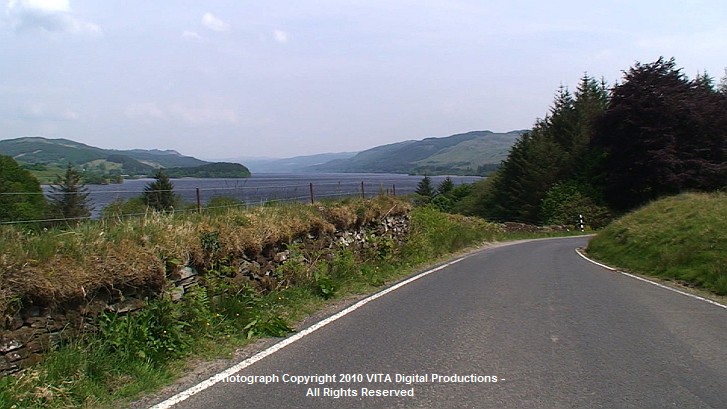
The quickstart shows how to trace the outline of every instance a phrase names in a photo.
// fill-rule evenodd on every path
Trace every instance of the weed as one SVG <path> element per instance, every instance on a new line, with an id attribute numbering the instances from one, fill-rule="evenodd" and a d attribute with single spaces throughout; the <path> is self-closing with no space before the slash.
<path id="1" fill-rule="evenodd" d="M 329 299 L 334 297 L 336 292 L 337 288 L 336 284 L 333 279 L 325 274 L 315 270 L 314 275 L 314 279 L 317 293 L 325 299 Z"/>
<path id="2" fill-rule="evenodd" d="M 243 329 L 246 334 L 247 338 L 268 336 L 277 337 L 283 337 L 293 330 L 289 325 L 284 318 L 276 315 L 266 317 L 261 314 L 259 314 L 252 319 Z"/>
<path id="3" fill-rule="evenodd" d="M 124 315 L 113 313 L 106 313 L 99 318 L 100 340 L 103 346 L 112 354 L 118 354 L 125 358 L 136 358 L 153 362 L 161 362 L 171 357 L 181 357 L 191 344 L 192 338 L 185 330 L 191 325 L 181 319 L 183 315 L 180 307 L 167 298 L 152 301 L 144 308 L 137 312 Z"/>

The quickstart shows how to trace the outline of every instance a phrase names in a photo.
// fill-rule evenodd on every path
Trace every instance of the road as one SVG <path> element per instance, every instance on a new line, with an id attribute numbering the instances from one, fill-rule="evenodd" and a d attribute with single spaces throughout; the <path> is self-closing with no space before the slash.
<path id="1" fill-rule="evenodd" d="M 219 382 L 173 407 L 178 408 L 649 408 L 727 408 L 727 310 L 599 267 L 581 258 L 574 249 L 586 245 L 587 237 L 534 241 L 486 249 L 376 299 L 239 372 L 234 380 L 249 381 L 251 375 L 268 376 L 271 383 Z M 295 384 L 290 382 L 303 375 L 330 375 L 326 383 Z M 361 396 L 372 391 L 402 390 L 415 396 Z M 415 383 L 396 382 L 396 374 L 419 375 L 408 379 Z M 432 378 L 436 375 L 461 375 L 457 378 Z M 368 382 L 368 377 L 378 378 L 379 382 Z"/>

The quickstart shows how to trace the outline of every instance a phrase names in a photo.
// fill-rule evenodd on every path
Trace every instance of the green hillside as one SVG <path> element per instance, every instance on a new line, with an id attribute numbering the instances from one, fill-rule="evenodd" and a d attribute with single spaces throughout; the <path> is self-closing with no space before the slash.
<path id="1" fill-rule="evenodd" d="M 587 251 L 593 257 L 610 265 L 638 273 L 657 276 L 704 288 L 720 295 L 727 295 L 727 200 L 727 195 L 723 193 L 688 193 L 658 200 L 619 219 L 600 232 L 589 244 Z"/>
<path id="2" fill-rule="evenodd" d="M 310 167 L 309 170 L 324 172 L 372 172 L 422 174 L 477 174 L 480 167 L 494 167 L 507 157 L 509 149 L 524 131 L 514 131 L 506 133 L 494 133 L 490 131 L 474 131 L 440 138 L 428 138 L 417 141 L 408 141 L 380 146 L 361 152 L 349 159 L 341 159 Z"/>
<path id="3" fill-rule="evenodd" d="M 182 155 L 174 151 L 146 150 L 120 150 L 104 149 L 65 139 L 51 139 L 40 137 L 25 137 L 0 141 L 0 153 L 13 157 L 17 161 L 30 164 L 65 164 L 69 162 L 79 166 L 95 160 L 104 160 L 113 154 L 117 160 L 111 162 L 118 162 L 120 156 L 124 156 L 152 167 L 188 167 L 197 166 L 209 163 L 192 157 Z"/>
<path id="4" fill-rule="evenodd" d="M 86 183 L 99 183 L 120 182 L 124 176 L 149 176 L 158 168 L 168 169 L 171 177 L 249 177 L 249 171 L 243 165 L 215 164 L 180 154 L 172 150 L 118 150 L 104 149 L 65 139 L 51 139 L 40 137 L 24 137 L 7 140 L 0 140 L 0 154 L 11 156 L 32 173 L 44 184 L 52 183 L 57 175 L 62 174 L 69 162 L 82 170 Z"/>
<path id="5" fill-rule="evenodd" d="M 39 164 L 61 164 L 70 162 L 74 164 L 82 164 L 100 159 L 105 159 L 110 153 L 102 149 L 65 139 L 50 139 L 39 137 L 25 137 L 16 139 L 4 140 L 0 140 L 0 153 L 13 157 L 17 161 L 24 163 Z"/>

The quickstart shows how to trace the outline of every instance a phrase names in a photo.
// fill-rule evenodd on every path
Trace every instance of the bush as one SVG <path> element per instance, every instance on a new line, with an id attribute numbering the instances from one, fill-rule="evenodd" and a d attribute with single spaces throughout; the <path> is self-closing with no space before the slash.
<path id="1" fill-rule="evenodd" d="M 578 224 L 581 215 L 583 216 L 585 224 L 597 229 L 603 227 L 608 224 L 612 217 L 610 211 L 604 206 L 599 206 L 588 193 L 592 189 L 587 186 L 571 182 L 565 183 L 559 183 L 550 188 L 541 203 L 541 219 L 545 224 L 574 226 Z"/>
<path id="2" fill-rule="evenodd" d="M 0 155 L 0 222 L 9 222 L 38 220 L 43 218 L 46 208 L 46 201 L 38 181 L 30 172 L 22 168 L 15 160 L 8 156 Z"/>

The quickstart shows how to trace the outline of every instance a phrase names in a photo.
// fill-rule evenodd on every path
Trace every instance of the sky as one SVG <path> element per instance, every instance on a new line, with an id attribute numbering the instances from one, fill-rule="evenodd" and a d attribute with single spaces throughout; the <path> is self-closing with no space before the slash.
<path id="1" fill-rule="evenodd" d="M 246 157 L 287 157 L 327 152 L 358 151 L 387 143 L 480 130 L 499 132 L 531 128 L 536 119 L 545 116 L 559 85 L 573 89 L 584 72 L 613 84 L 635 63 L 673 57 L 689 78 L 705 71 L 719 81 L 727 66 L 727 1 L 669 0 L 540 1 L 412 0 L 204 0 L 8 0 L 0 11 L 0 139 L 34 136 L 65 138 L 108 149 L 170 149 L 203 159 Z"/>

